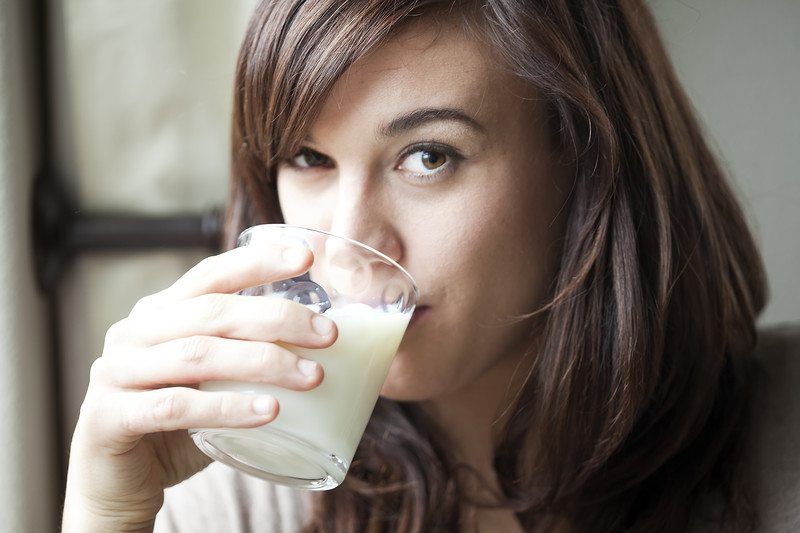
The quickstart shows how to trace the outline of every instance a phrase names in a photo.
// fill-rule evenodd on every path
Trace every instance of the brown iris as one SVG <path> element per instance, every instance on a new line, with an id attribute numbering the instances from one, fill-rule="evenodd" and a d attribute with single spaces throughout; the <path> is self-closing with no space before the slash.
<path id="1" fill-rule="evenodd" d="M 431 151 L 422 151 L 422 162 L 425 167 L 430 170 L 436 169 L 444 164 L 446 158 L 444 154 L 439 153 Z"/>
<path id="2" fill-rule="evenodd" d="M 300 156 L 304 156 L 305 163 L 310 167 L 323 166 L 328 163 L 328 158 L 316 151 L 308 148 L 302 148 L 296 157 Z"/>

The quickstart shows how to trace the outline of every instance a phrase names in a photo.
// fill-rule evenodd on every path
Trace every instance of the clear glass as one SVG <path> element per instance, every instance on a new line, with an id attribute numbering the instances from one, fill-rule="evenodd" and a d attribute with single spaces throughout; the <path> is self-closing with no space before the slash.
<path id="1" fill-rule="evenodd" d="M 315 261 L 307 273 L 297 277 L 239 291 L 246 295 L 291 299 L 326 315 L 336 322 L 339 334 L 336 342 L 329 348 L 309 349 L 283 344 L 298 356 L 318 361 L 326 374 L 321 384 L 310 391 L 295 391 L 271 385 L 252 382 L 215 381 L 200 383 L 199 389 L 205 391 L 231 391 L 274 395 L 280 403 L 279 415 L 271 422 L 257 428 L 192 428 L 189 432 L 197 446 L 210 457 L 263 479 L 297 488 L 316 490 L 330 490 L 342 482 L 376 403 L 382 386 L 419 297 L 414 280 L 400 265 L 383 254 L 361 243 L 324 232 L 295 226 L 268 224 L 251 227 L 240 234 L 237 245 L 263 248 L 276 244 L 302 244 L 313 252 Z"/>

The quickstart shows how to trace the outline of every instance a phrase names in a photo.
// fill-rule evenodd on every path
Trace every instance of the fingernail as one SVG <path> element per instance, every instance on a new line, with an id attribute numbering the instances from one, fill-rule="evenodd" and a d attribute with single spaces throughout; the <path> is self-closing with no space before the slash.
<path id="1" fill-rule="evenodd" d="M 288 247 L 283 250 L 282 255 L 283 260 L 290 265 L 296 265 L 298 266 L 304 263 L 306 256 L 306 250 L 301 248 L 295 247 Z"/>
<path id="2" fill-rule="evenodd" d="M 312 326 L 315 332 L 319 335 L 325 337 L 329 335 L 332 332 L 334 324 L 331 320 L 317 313 L 312 319 Z"/>
<path id="3" fill-rule="evenodd" d="M 274 410 L 274 399 L 269 396 L 262 396 L 257 398 L 253 401 L 252 408 L 255 413 L 261 415 L 267 415 L 271 414 Z"/>
<path id="4" fill-rule="evenodd" d="M 298 363 L 297 365 L 301 373 L 309 377 L 314 377 L 316 373 L 316 369 L 317 365 L 316 362 L 306 359 L 299 359 Z"/>

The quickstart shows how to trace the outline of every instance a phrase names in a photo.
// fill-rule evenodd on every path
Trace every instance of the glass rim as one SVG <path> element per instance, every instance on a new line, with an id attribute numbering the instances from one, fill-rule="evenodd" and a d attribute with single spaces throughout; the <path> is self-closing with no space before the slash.
<path id="1" fill-rule="evenodd" d="M 238 240 L 242 238 L 245 234 L 262 227 L 279 227 L 299 229 L 332 237 L 345 241 L 358 247 L 366 250 L 382 259 L 398 269 L 402 274 L 406 276 L 411 283 L 414 293 L 416 304 L 419 300 L 419 290 L 415 280 L 407 270 L 396 261 L 392 259 L 383 253 L 370 246 L 350 238 L 342 236 L 325 231 L 303 226 L 280 223 L 265 223 L 249 227 L 238 234 L 237 242 L 238 247 Z"/>

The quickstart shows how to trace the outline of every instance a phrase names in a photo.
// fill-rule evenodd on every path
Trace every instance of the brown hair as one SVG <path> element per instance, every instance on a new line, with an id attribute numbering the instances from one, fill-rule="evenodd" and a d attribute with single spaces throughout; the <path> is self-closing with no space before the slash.
<path id="1" fill-rule="evenodd" d="M 259 2 L 248 28 L 237 64 L 233 122 L 233 169 L 225 246 L 233 246 L 238 232 L 253 224 L 282 221 L 275 184 L 276 162 L 294 154 L 334 83 L 349 66 L 411 21 L 453 19 L 487 43 L 510 72 L 535 86 L 547 103 L 558 148 L 555 156 L 572 166 L 575 176 L 560 264 L 548 303 L 535 314 L 542 319 L 533 369 L 515 405 L 493 460 L 506 501 L 526 530 L 549 530 L 561 519 L 578 531 L 685 531 L 708 495 L 717 495 L 724 511 L 715 519 L 728 531 L 750 531 L 757 522 L 741 474 L 754 364 L 755 318 L 766 303 L 766 285 L 760 256 L 727 180 L 709 149 L 687 97 L 678 82 L 649 11 L 640 0 L 585 0 L 377 1 L 363 2 L 275 0 Z M 456 530 L 463 501 L 455 465 L 450 465 L 433 428 L 412 404 L 380 398 L 344 483 L 332 491 L 315 494 L 315 509 L 307 531 L 415 531 Z M 521 464 L 522 450 L 536 450 L 532 462 Z"/>

